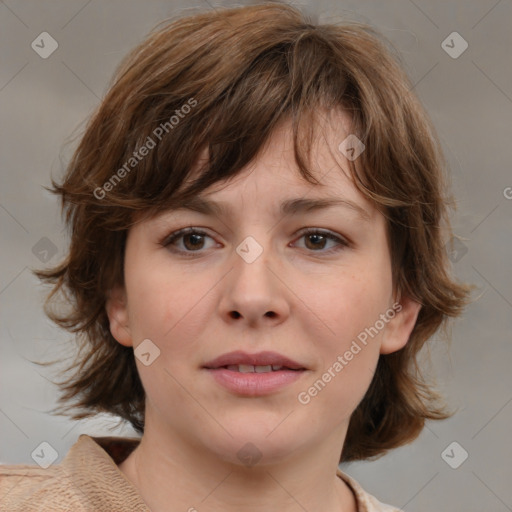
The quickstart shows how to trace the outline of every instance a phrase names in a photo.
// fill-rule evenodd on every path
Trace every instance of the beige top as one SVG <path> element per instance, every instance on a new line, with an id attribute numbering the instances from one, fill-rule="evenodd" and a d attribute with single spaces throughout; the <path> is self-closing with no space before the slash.
<path id="1" fill-rule="evenodd" d="M 97 511 L 105 512 L 150 511 L 135 487 L 118 467 L 138 444 L 140 439 L 116 437 L 92 437 L 82 434 L 60 464 L 52 465 L 45 469 L 35 465 L 0 465 L 0 510 L 9 512 L 58 511 L 88 512 Z M 357 482 L 338 469 L 338 476 L 344 480 L 353 491 L 356 498 L 358 512 L 403 512 L 396 508 L 382 504 L 377 499 L 365 492 Z"/>

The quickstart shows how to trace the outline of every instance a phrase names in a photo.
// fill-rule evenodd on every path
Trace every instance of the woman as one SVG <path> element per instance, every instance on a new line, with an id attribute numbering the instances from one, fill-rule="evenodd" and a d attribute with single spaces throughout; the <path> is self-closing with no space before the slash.
<path id="1" fill-rule="evenodd" d="M 76 419 L 107 411 L 127 420 L 142 436 L 138 439 L 80 437 L 61 464 L 46 467 L 3 466 L 1 484 L 4 510 L 281 510 L 369 512 L 397 509 L 381 503 L 337 467 L 340 462 L 368 459 L 416 439 L 427 420 L 449 416 L 415 366 L 416 355 L 429 337 L 464 309 L 470 289 L 450 278 L 445 245 L 450 235 L 442 153 L 435 132 L 401 68 L 373 28 L 359 24 L 314 24 L 291 6 L 273 3 L 202 13 L 178 19 L 156 30 L 123 61 L 112 87 L 90 121 L 61 184 L 53 182 L 53 192 L 60 194 L 72 236 L 68 256 L 58 267 L 36 274 L 55 285 L 49 299 L 64 291 L 71 300 L 69 312 L 47 311 L 56 323 L 76 333 L 82 347 L 69 378 L 62 383 L 63 397 Z"/>

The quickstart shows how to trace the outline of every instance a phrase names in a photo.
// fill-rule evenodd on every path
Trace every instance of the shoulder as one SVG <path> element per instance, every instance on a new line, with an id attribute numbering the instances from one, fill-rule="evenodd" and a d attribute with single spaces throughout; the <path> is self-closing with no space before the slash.
<path id="1" fill-rule="evenodd" d="M 21 465 L 1 465 L 0 470 L 0 509 L 12 511 L 30 511 L 48 510 L 48 506 L 55 510 L 69 510 L 71 506 L 74 510 L 81 511 L 80 501 L 73 491 L 72 485 L 66 484 L 66 476 L 61 466 L 55 466 L 44 469 L 37 466 Z"/>
<path id="2" fill-rule="evenodd" d="M 137 444 L 137 439 L 111 438 L 93 438 L 82 434 L 60 464 L 51 465 L 45 469 L 34 465 L 0 465 L 0 510 L 31 512 L 40 511 L 66 511 L 83 512 L 93 510 L 131 510 L 145 512 L 149 510 L 136 491 L 116 466 Z"/>
<path id="3" fill-rule="evenodd" d="M 397 507 L 380 502 L 377 498 L 365 491 L 357 481 L 345 473 L 338 469 L 337 473 L 340 478 L 345 481 L 352 490 L 356 498 L 358 508 L 358 512 L 405 512 Z"/>

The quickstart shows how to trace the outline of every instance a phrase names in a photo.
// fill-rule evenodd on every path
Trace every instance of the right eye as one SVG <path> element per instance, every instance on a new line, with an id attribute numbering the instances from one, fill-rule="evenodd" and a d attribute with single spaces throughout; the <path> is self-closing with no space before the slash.
<path id="1" fill-rule="evenodd" d="M 191 253 L 196 253 L 204 248 L 204 237 L 212 238 L 205 232 L 191 227 L 184 228 L 172 233 L 162 242 L 162 246 L 169 248 L 173 252 L 181 253 L 188 256 Z M 177 249 L 176 246 L 181 245 L 177 242 L 181 241 L 183 242 L 181 247 Z"/>

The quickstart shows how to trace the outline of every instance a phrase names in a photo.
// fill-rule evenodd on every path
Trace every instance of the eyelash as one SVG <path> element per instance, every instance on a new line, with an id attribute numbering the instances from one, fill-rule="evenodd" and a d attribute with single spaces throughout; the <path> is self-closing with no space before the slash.
<path id="1" fill-rule="evenodd" d="M 320 250 L 318 251 L 310 251 L 315 253 L 318 252 L 324 255 L 329 255 L 338 252 L 350 246 L 349 242 L 342 238 L 335 235 L 328 231 L 312 228 L 306 228 L 300 232 L 300 238 L 310 235 L 320 235 L 330 240 L 337 242 L 338 246 L 325 251 Z M 195 228 L 189 227 L 188 228 L 184 228 L 174 232 L 167 236 L 161 243 L 162 246 L 168 248 L 177 240 L 186 235 L 197 235 L 211 237 L 205 232 Z M 178 250 L 174 249 L 168 249 L 176 253 L 180 253 L 186 257 L 194 257 L 195 253 L 200 254 L 202 250 L 194 251 L 188 251 Z"/>

